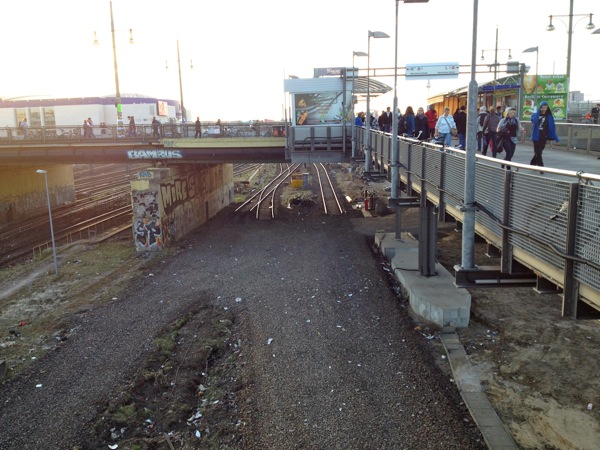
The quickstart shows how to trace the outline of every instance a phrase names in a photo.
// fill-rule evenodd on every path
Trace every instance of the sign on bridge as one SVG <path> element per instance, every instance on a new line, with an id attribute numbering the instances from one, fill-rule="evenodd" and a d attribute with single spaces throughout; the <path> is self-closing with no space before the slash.
<path id="1" fill-rule="evenodd" d="M 449 63 L 434 63 L 412 64 L 407 64 L 405 73 L 406 79 L 421 79 L 425 78 L 430 79 L 434 78 L 437 79 L 444 79 L 457 78 L 459 74 L 459 62 L 451 62 Z"/>

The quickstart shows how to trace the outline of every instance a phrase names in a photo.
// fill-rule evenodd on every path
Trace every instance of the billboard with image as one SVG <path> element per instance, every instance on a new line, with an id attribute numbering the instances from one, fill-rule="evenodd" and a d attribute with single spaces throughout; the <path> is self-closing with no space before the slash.
<path id="1" fill-rule="evenodd" d="M 566 74 L 558 75 L 525 75 L 523 82 L 523 93 L 521 117 L 522 120 L 529 120 L 542 101 L 546 101 L 553 115 L 556 120 L 565 120 L 567 116 L 568 86 Z"/>

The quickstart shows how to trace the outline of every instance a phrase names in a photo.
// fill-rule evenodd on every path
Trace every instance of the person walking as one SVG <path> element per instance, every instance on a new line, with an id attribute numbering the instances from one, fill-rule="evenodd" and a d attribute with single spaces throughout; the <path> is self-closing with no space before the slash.
<path id="1" fill-rule="evenodd" d="M 517 143 L 521 133 L 525 131 L 515 114 L 516 112 L 513 107 L 509 107 L 506 111 L 506 117 L 501 120 L 498 126 L 498 135 L 499 145 L 502 145 L 505 152 L 505 156 L 504 161 L 511 161 L 515 151 Z M 511 166 L 507 165 L 507 170 L 511 170 Z M 504 168 L 504 164 L 500 167 Z"/>
<path id="2" fill-rule="evenodd" d="M 418 139 L 422 141 L 427 140 L 430 135 L 429 125 L 429 121 L 424 112 L 423 107 L 418 107 L 417 114 L 414 119 L 414 125 L 415 123 L 414 132 L 414 136 Z"/>
<path id="3" fill-rule="evenodd" d="M 439 137 L 442 141 L 444 146 L 451 146 L 452 140 L 452 129 L 456 129 L 456 125 L 454 120 L 450 113 L 450 108 L 445 106 L 442 116 L 439 117 L 435 126 L 435 137 L 438 138 Z"/>
<path id="4" fill-rule="evenodd" d="M 386 121 L 385 113 L 383 110 L 378 117 L 377 123 L 378 121 L 378 129 L 381 131 L 385 131 L 385 119 Z"/>
<path id="5" fill-rule="evenodd" d="M 597 103 L 596 106 L 591 109 L 591 116 L 592 122 L 593 124 L 597 124 L 599 123 L 600 107 L 600 103 Z"/>
<path id="6" fill-rule="evenodd" d="M 84 119 L 83 124 L 83 138 L 91 138 L 91 126 L 89 125 L 89 121 L 86 119 Z"/>
<path id="7" fill-rule="evenodd" d="M 360 127 L 364 126 L 363 113 L 358 111 L 357 116 L 355 119 L 355 127 Z"/>
<path id="8" fill-rule="evenodd" d="M 547 102 L 543 100 L 540 104 L 539 110 L 534 113 L 531 118 L 532 126 L 532 134 L 531 138 L 533 142 L 534 151 L 534 155 L 529 164 L 532 165 L 543 167 L 542 153 L 545 147 L 547 140 L 553 140 L 559 142 L 556 131 L 554 118 Z"/>
<path id="9" fill-rule="evenodd" d="M 477 118 L 477 152 L 482 152 L 485 156 L 487 149 L 487 143 L 485 139 L 485 136 L 483 132 L 485 119 L 488 115 L 486 106 L 480 106 Z M 482 147 L 484 147 L 485 151 L 482 150 Z"/>
<path id="10" fill-rule="evenodd" d="M 456 124 L 457 134 L 459 143 L 459 147 L 464 150 L 466 147 L 466 135 L 467 119 L 467 115 L 465 111 L 466 108 L 463 104 L 454 116 L 454 120 Z"/>
<path id="11" fill-rule="evenodd" d="M 500 114 L 497 109 L 491 107 L 490 112 L 484 119 L 482 134 L 483 133 L 482 151 L 482 155 L 485 156 L 487 155 L 488 146 L 492 151 L 492 155 L 495 159 L 498 151 L 497 144 L 497 130 L 501 119 L 502 119 Z"/>
<path id="12" fill-rule="evenodd" d="M 438 117 L 437 111 L 435 110 L 433 105 L 429 105 L 428 109 L 425 113 L 425 115 L 428 119 L 429 123 L 430 134 L 429 138 L 433 138 L 435 135 L 435 128 L 437 123 Z"/>
<path id="13" fill-rule="evenodd" d="M 388 133 L 392 131 L 392 127 L 393 115 L 389 106 L 383 114 L 383 131 Z"/>
<path id="14" fill-rule="evenodd" d="M 415 129 L 415 115 L 412 106 L 408 106 L 405 111 L 404 115 L 402 117 L 404 129 L 404 133 L 408 137 L 413 137 Z"/>
<path id="15" fill-rule="evenodd" d="M 24 139 L 28 139 L 29 137 L 29 125 L 26 117 L 20 122 L 19 126 L 21 130 L 23 133 Z"/>
<path id="16" fill-rule="evenodd" d="M 96 138 L 96 137 L 93 131 L 93 122 L 91 118 L 89 117 L 87 118 L 88 130 L 88 137 L 91 138 Z"/>
<path id="17" fill-rule="evenodd" d="M 195 138 L 201 138 L 201 123 L 199 117 L 197 117 L 197 119 L 195 122 Z"/>
<path id="18" fill-rule="evenodd" d="M 152 127 L 153 133 L 152 137 L 155 138 L 160 138 L 160 134 L 159 130 L 160 122 L 156 119 L 155 115 L 152 120 Z"/>
<path id="19" fill-rule="evenodd" d="M 129 123 L 128 128 L 128 137 L 134 137 L 137 135 L 136 130 L 136 126 L 134 116 L 128 116 Z"/>

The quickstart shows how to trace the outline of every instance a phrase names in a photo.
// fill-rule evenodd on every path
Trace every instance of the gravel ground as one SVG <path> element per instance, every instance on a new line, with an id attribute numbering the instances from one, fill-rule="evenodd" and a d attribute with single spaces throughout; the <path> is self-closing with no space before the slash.
<path id="1" fill-rule="evenodd" d="M 366 219 L 346 216 L 333 218 L 288 211 L 286 216 L 272 221 L 256 221 L 247 216 L 235 215 L 230 207 L 180 243 L 180 251 L 150 273 L 143 273 L 118 299 L 70 318 L 71 335 L 63 345 L 45 355 L 23 374 L 0 387 L 0 449 L 63 449 L 81 446 L 100 409 L 116 395 L 153 348 L 154 337 L 197 305 L 227 309 L 235 318 L 241 350 L 234 374 L 240 439 L 234 448 L 257 449 L 482 449 L 487 447 L 468 413 L 453 382 L 434 358 L 431 345 L 416 328 L 405 303 L 394 294 L 379 260 L 373 256 L 371 239 L 378 225 L 374 220 L 365 228 Z"/>

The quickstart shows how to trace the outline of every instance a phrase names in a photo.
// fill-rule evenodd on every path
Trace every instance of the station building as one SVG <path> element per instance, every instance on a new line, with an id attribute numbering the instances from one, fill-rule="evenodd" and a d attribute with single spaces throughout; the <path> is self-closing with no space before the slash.
<path id="1" fill-rule="evenodd" d="M 95 126 L 101 123 L 108 125 L 117 125 L 117 113 L 115 96 L 64 98 L 30 98 L 0 99 L 0 127 L 16 127 L 26 117 L 30 127 L 53 127 L 81 125 L 85 119 L 91 118 Z M 122 94 L 121 99 L 123 120 L 126 124 L 128 116 L 134 116 L 136 124 L 143 125 L 150 124 L 154 116 L 163 124 L 180 122 L 182 118 L 181 107 L 179 101 L 157 98 L 134 94 Z M 192 117 L 191 112 L 187 110 L 187 117 Z"/>

